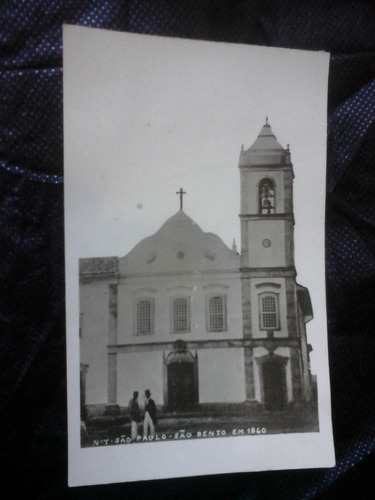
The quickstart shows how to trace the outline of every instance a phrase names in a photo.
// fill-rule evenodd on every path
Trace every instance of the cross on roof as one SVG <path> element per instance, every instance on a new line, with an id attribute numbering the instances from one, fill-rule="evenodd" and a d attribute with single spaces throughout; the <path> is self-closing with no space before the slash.
<path id="1" fill-rule="evenodd" d="M 180 195 L 180 210 L 183 210 L 183 195 L 188 193 L 184 192 L 186 191 L 183 191 L 183 188 L 179 188 L 181 189 L 175 193 Z"/>

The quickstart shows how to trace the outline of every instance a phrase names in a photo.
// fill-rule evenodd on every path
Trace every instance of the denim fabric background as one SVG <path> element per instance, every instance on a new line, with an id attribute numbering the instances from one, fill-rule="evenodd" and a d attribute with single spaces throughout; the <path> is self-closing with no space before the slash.
<path id="1" fill-rule="evenodd" d="M 0 263 L 0 395 L 2 493 L 10 486 L 28 499 L 71 498 L 239 498 L 243 499 L 374 498 L 375 398 L 374 354 L 375 332 L 375 126 L 375 10 L 373 2 L 359 1 L 307 0 L 200 0 L 111 0 L 44 0 L 1 0 L 0 5 Z M 251 473 L 67 489 L 67 458 L 64 307 L 63 218 L 62 41 L 61 25 L 65 23 L 134 32 L 272 46 L 330 51 L 327 194 L 326 244 L 330 361 L 334 431 L 337 465 L 334 469 Z"/>

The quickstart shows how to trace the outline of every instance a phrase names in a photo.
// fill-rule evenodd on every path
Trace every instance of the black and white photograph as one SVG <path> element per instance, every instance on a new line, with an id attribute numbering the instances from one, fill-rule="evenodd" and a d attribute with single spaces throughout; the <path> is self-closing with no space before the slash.
<path id="1" fill-rule="evenodd" d="M 324 240 L 328 53 L 166 38 L 64 26 L 64 140 L 66 295 L 69 441 L 69 484 L 77 485 L 242 471 L 334 466 L 334 456 L 331 424 L 325 295 Z"/>

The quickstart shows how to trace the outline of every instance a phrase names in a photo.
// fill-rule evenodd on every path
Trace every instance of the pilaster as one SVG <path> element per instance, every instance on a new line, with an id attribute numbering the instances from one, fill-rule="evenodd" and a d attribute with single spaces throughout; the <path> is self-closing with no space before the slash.
<path id="1" fill-rule="evenodd" d="M 244 338 L 252 338 L 252 326 L 251 307 L 250 284 L 250 279 L 242 277 L 241 281 L 242 293 L 242 307 L 243 329 L 243 334 Z"/>
<path id="2" fill-rule="evenodd" d="M 290 360 L 291 364 L 292 382 L 292 390 L 293 402 L 301 401 L 302 397 L 301 377 L 300 354 L 300 350 L 297 348 L 290 348 Z"/>
<path id="3" fill-rule="evenodd" d="M 109 284 L 109 314 L 108 337 L 108 341 L 110 345 L 117 345 L 117 327 L 118 305 L 118 288 L 117 284 Z M 117 406 L 117 353 L 108 353 L 108 404 L 107 408 L 109 409 L 114 406 Z"/>
<path id="4" fill-rule="evenodd" d="M 168 405 L 168 376 L 166 358 L 164 350 L 163 353 L 163 403 L 165 407 Z"/>
<path id="5" fill-rule="evenodd" d="M 297 314 L 297 302 L 295 286 L 295 280 L 292 278 L 285 278 L 286 299 L 287 319 L 288 337 L 293 338 L 298 337 Z"/>
<path id="6" fill-rule="evenodd" d="M 118 284 L 110 284 L 109 287 L 109 333 L 108 338 L 109 344 L 113 345 L 117 343 L 117 325 L 118 319 L 117 321 L 118 315 Z"/>
<path id="7" fill-rule="evenodd" d="M 255 392 L 254 373 L 253 350 L 253 348 L 249 347 L 245 347 L 244 351 L 245 363 L 245 378 L 246 400 L 248 402 L 255 401 Z"/>
<path id="8" fill-rule="evenodd" d="M 112 354 L 108 354 L 108 405 L 112 406 L 117 404 L 117 354 L 110 353 Z"/>

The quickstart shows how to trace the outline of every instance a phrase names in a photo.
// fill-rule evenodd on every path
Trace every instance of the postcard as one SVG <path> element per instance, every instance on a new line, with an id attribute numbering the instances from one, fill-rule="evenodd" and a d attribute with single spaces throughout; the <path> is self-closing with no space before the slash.
<path id="1" fill-rule="evenodd" d="M 63 34 L 64 106 L 64 163 L 69 479 L 70 486 L 225 473 L 334 466 L 327 342 L 324 245 L 327 97 L 329 54 L 325 53 L 132 34 L 65 25 Z"/>

